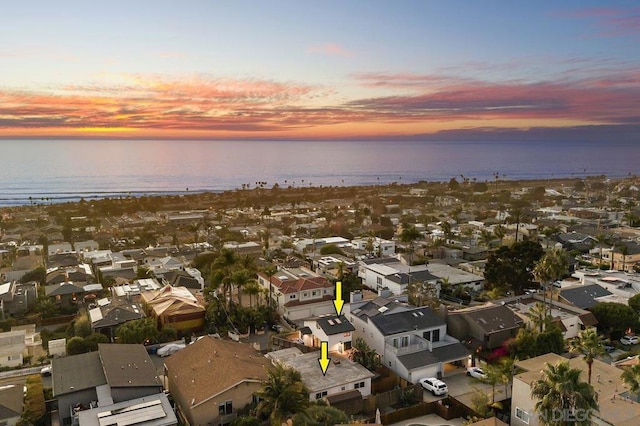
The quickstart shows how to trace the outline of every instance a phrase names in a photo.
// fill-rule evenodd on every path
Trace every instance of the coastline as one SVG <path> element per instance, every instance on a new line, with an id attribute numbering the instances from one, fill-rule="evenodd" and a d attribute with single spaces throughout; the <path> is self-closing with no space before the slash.
<path id="1" fill-rule="evenodd" d="M 311 198 L 321 198 L 325 196 L 332 198 L 347 195 L 349 196 L 374 193 L 381 193 L 385 190 L 393 190 L 419 188 L 441 192 L 446 189 L 448 181 L 421 181 L 417 182 L 394 182 L 386 184 L 372 185 L 359 185 L 288 187 L 275 186 L 268 188 L 259 186 L 247 188 L 238 188 L 226 190 L 198 190 L 129 192 L 131 191 L 86 193 L 81 197 L 70 195 L 66 196 L 23 199 L 21 204 L 4 205 L 0 196 L 0 211 L 7 210 L 19 210 L 32 208 L 58 206 L 72 206 L 87 203 L 127 202 L 133 200 L 140 200 L 170 205 L 179 204 L 183 210 L 193 208 L 187 206 L 196 205 L 202 208 L 202 203 L 222 203 L 227 206 L 231 199 L 236 200 L 243 204 L 252 199 L 259 198 L 264 202 L 268 201 L 270 196 L 278 195 L 278 198 L 295 198 L 301 196 L 311 196 Z M 528 187 L 545 186 L 552 186 L 556 189 L 564 186 L 571 187 L 579 180 L 587 181 L 594 180 L 622 181 L 626 179 L 636 178 L 635 176 L 621 177 L 610 177 L 603 175 L 594 176 L 562 177 L 554 177 L 546 179 L 519 179 L 515 180 L 503 179 L 492 182 L 485 182 L 488 186 L 487 193 L 495 193 Z M 470 186 L 477 182 L 466 181 L 467 188 L 463 188 L 463 192 L 469 192 Z M 462 181 L 458 175 L 457 180 Z"/>

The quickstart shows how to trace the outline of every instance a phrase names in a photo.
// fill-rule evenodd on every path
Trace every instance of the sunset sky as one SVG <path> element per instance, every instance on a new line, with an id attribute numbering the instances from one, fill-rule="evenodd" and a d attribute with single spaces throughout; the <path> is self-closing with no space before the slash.
<path id="1" fill-rule="evenodd" d="M 483 1 L 377 0 L 303 1 L 299 0 L 115 1 L 24 1 L 3 2 L 0 14 L 0 138 L 85 137 L 219 139 L 483 139 L 524 137 L 532 135 L 560 140 L 590 137 L 640 139 L 640 1 Z"/>

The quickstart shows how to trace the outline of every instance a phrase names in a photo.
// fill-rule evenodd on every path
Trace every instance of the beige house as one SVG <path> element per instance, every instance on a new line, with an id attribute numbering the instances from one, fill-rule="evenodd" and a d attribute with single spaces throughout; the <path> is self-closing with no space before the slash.
<path id="1" fill-rule="evenodd" d="M 17 367 L 23 364 L 24 357 L 26 354 L 26 344 L 25 340 L 26 334 L 26 330 L 17 330 L 1 333 L 0 334 L 0 367 Z"/>
<path id="2" fill-rule="evenodd" d="M 254 401 L 254 393 L 262 388 L 262 382 L 268 377 L 266 368 L 271 364 L 262 355 L 247 344 L 205 336 L 166 359 L 164 366 L 165 386 L 174 398 L 179 415 L 186 425 L 196 426 L 229 424 L 237 415 L 237 411 Z"/>
<path id="3" fill-rule="evenodd" d="M 596 359 L 592 366 L 592 384 L 598 396 L 599 411 L 594 414 L 591 419 L 593 425 L 637 426 L 640 418 L 640 403 L 636 402 L 635 397 L 628 392 L 628 387 L 621 381 L 621 369 Z M 533 426 L 541 424 L 535 409 L 536 400 L 531 398 L 531 388 L 533 383 L 542 377 L 541 372 L 549 364 L 555 365 L 559 362 L 568 361 L 571 368 L 576 368 L 582 370 L 581 379 L 586 381 L 588 372 L 586 362 L 580 357 L 568 359 L 553 353 L 550 353 L 533 358 L 517 362 L 516 366 L 526 371 L 517 375 L 513 379 L 511 413 L 511 426 Z"/>

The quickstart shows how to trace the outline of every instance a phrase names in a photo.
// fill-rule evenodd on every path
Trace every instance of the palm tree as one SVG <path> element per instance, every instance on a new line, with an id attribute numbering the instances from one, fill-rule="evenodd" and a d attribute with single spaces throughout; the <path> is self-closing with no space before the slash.
<path id="1" fill-rule="evenodd" d="M 501 247 L 503 243 L 503 239 L 506 234 L 506 230 L 504 226 L 499 224 L 495 226 L 493 232 L 496 237 L 499 238 L 500 242 Z"/>
<path id="2" fill-rule="evenodd" d="M 243 268 L 238 270 L 234 271 L 232 277 L 232 281 L 236 287 L 237 291 L 238 303 L 239 306 L 242 306 L 241 298 L 242 294 L 242 289 L 246 286 L 254 283 L 257 281 L 253 278 L 253 274 L 248 270 Z"/>
<path id="3" fill-rule="evenodd" d="M 626 245 L 622 243 L 616 247 L 617 250 L 620 254 L 622 258 L 622 271 L 625 271 L 626 267 L 626 257 L 629 253 L 629 249 L 627 245 Z"/>
<path id="4" fill-rule="evenodd" d="M 541 258 L 534 267 L 533 274 L 538 282 L 545 286 L 545 295 L 542 296 L 546 298 L 546 292 L 550 289 L 553 282 L 563 277 L 568 272 L 568 261 L 566 253 L 563 249 L 558 248 L 547 252 Z M 551 315 L 553 293 L 550 293 L 549 298 L 549 303 L 548 307 L 549 311 L 549 315 Z"/>
<path id="5" fill-rule="evenodd" d="M 268 416 L 271 425 L 279 426 L 294 415 L 305 411 L 309 405 L 308 390 L 303 383 L 299 372 L 291 368 L 279 364 L 268 370 L 268 376 L 261 390 L 256 394 L 261 400 L 257 408 L 258 413 L 266 417 Z"/>
<path id="6" fill-rule="evenodd" d="M 229 301 L 231 296 L 232 278 L 233 268 L 237 265 L 238 259 L 234 250 L 223 248 L 218 256 L 214 261 L 211 268 L 211 275 L 215 278 L 211 281 L 216 281 L 218 285 L 223 284 L 223 292 L 226 298 L 228 293 Z"/>
<path id="7" fill-rule="evenodd" d="M 267 274 L 267 276 L 269 280 L 268 299 L 268 307 L 272 307 L 272 290 L 273 292 L 272 278 L 276 273 L 277 272 L 277 268 L 276 267 L 272 265 L 268 265 L 263 271 L 266 276 Z"/>
<path id="8" fill-rule="evenodd" d="M 453 236 L 451 225 L 448 221 L 443 221 L 440 225 L 444 235 L 445 239 L 445 243 L 449 243 L 448 242 Z"/>
<path id="9" fill-rule="evenodd" d="M 629 387 L 629 391 L 636 394 L 636 401 L 640 401 L 640 363 L 632 366 L 628 366 L 624 368 L 621 377 L 624 383 Z"/>
<path id="10" fill-rule="evenodd" d="M 413 226 L 409 226 L 404 228 L 401 233 L 400 237 L 402 242 L 409 243 L 409 261 L 408 284 L 411 284 L 411 269 L 413 250 L 413 242 L 419 238 L 423 235 Z"/>
<path id="11" fill-rule="evenodd" d="M 547 308 L 544 303 L 537 302 L 534 306 L 530 307 L 527 315 L 531 320 L 534 327 L 538 328 L 538 329 L 541 334 L 549 323 L 549 316 L 547 310 Z"/>
<path id="12" fill-rule="evenodd" d="M 244 287 L 243 292 L 249 295 L 250 307 L 253 308 L 254 303 L 253 303 L 255 296 L 259 295 L 260 294 L 262 289 L 261 288 L 257 281 L 258 280 L 253 280 L 250 282 L 246 283 Z"/>
<path id="13" fill-rule="evenodd" d="M 538 400 L 534 406 L 539 415 L 539 420 L 541 425 L 591 425 L 591 413 L 598 410 L 597 396 L 592 385 L 580 380 L 581 369 L 571 369 L 567 361 L 557 363 L 556 365 L 546 364 L 546 368 L 542 372 L 542 378 L 532 383 L 531 390 L 531 397 Z M 575 421 L 568 421 L 567 416 L 580 414 Z M 557 413 L 563 413 L 563 419 L 557 420 Z"/>
<path id="14" fill-rule="evenodd" d="M 481 229 L 480 241 L 484 246 L 488 248 L 491 242 L 492 240 L 493 242 L 494 235 L 491 231 L 483 229 L 482 231 Z"/>
<path id="15" fill-rule="evenodd" d="M 588 383 L 591 384 L 592 366 L 594 360 L 597 356 L 601 356 L 605 354 L 604 344 L 601 336 L 598 335 L 595 328 L 589 328 L 580 332 L 576 339 L 569 341 L 569 346 L 570 352 L 580 354 L 584 356 L 584 359 L 588 366 Z"/>

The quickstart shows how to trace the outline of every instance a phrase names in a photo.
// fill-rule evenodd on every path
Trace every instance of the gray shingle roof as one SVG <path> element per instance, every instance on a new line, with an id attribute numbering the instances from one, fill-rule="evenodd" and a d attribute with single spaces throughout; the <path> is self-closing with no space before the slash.
<path id="1" fill-rule="evenodd" d="M 422 307 L 415 309 L 383 315 L 377 315 L 371 318 L 374 325 L 380 330 L 382 334 L 387 336 L 413 330 L 419 330 L 438 326 L 445 325 L 445 321 L 439 317 L 428 307 Z"/>
<path id="2" fill-rule="evenodd" d="M 60 358 L 54 358 L 52 361 L 52 380 L 54 396 L 57 396 L 75 392 L 85 389 L 93 388 L 97 386 L 107 384 L 98 352 L 90 352 L 88 353 Z"/>
<path id="3" fill-rule="evenodd" d="M 593 284 L 589 285 L 582 285 L 560 290 L 560 296 L 564 299 L 576 306 L 583 309 L 587 309 L 594 306 L 599 302 L 594 299 L 596 298 L 611 295 L 611 292 L 597 284 Z"/>
<path id="4" fill-rule="evenodd" d="M 332 316 L 322 317 L 317 320 L 317 324 L 320 326 L 327 336 L 339 334 L 354 331 L 355 327 L 350 323 L 344 315 L 339 316 L 341 317 Z"/>

